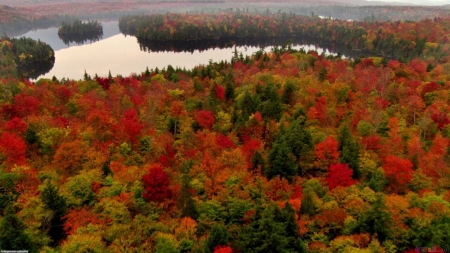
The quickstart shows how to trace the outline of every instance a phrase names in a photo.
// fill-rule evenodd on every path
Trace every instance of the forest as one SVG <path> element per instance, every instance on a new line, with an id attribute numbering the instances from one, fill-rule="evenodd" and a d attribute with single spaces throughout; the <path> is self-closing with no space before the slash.
<path id="1" fill-rule="evenodd" d="M 68 36 L 72 35 L 73 36 L 91 34 L 102 34 L 103 32 L 103 28 L 101 23 L 96 20 L 89 21 L 87 22 L 83 22 L 80 20 L 76 20 L 71 23 L 69 23 L 63 22 L 59 28 L 58 31 L 58 35 L 63 36 L 65 35 Z"/>
<path id="2" fill-rule="evenodd" d="M 19 75 L 18 70 L 35 62 L 44 62 L 44 70 L 54 63 L 54 52 L 47 44 L 27 38 L 2 37 L 0 45 L 0 250 L 27 250 L 31 253 L 138 252 L 177 253 L 336 252 L 377 253 L 450 252 L 450 17 L 438 15 L 414 21 L 374 21 L 370 16 L 364 21 L 339 20 L 312 15 L 302 16 L 295 13 L 250 12 L 233 9 L 229 12 L 205 13 L 176 13 L 124 16 L 119 23 L 122 32 L 136 36 L 143 49 L 172 50 L 172 44 L 198 42 L 199 48 L 206 48 L 212 39 L 225 39 L 222 45 L 281 39 L 285 36 L 310 36 L 326 43 L 336 43 L 379 56 L 347 58 L 294 49 L 289 42 L 267 49 L 263 46 L 250 57 L 235 49 L 231 59 L 182 69 L 169 65 L 161 69 L 145 69 L 128 76 L 91 76 L 86 73 L 83 80 L 69 80 L 64 78 L 40 79 L 34 82 Z M 410 11 L 401 13 L 407 16 L 415 13 Z M 35 69 L 26 70 L 32 77 Z"/>
<path id="3" fill-rule="evenodd" d="M 1 44 L 0 45 L 1 52 L 0 53 L 0 76 L 11 76 L 18 77 L 17 69 L 26 67 L 36 63 L 47 64 L 51 64 L 53 67 L 54 57 L 54 50 L 47 44 L 43 42 L 34 40 L 30 38 L 23 37 L 17 38 L 10 38 L 5 36 L 0 39 Z"/>
<path id="4" fill-rule="evenodd" d="M 415 252 L 419 248 L 450 249 L 450 120 L 449 116 L 450 66 L 446 56 L 435 60 L 426 58 L 423 50 L 416 59 L 402 61 L 378 57 L 348 59 L 295 50 L 287 43 L 268 51 L 262 49 L 249 58 L 236 51 L 230 61 L 212 62 L 189 70 L 176 68 L 153 69 L 129 76 L 90 77 L 87 73 L 84 80 L 41 79 L 35 83 L 9 76 L 0 77 L 0 130 L 0 210 L 0 249 L 27 249 L 31 252 L 372 252 Z M 449 43 L 440 34 L 448 28 L 446 18 L 416 22 L 393 23 L 384 29 L 414 30 L 417 38 L 426 33 L 426 43 L 435 43 L 446 49 Z M 356 23 L 370 31 L 377 30 L 376 23 Z M 340 21 L 316 20 L 328 25 Z M 14 48 L 13 42 L 4 41 L 4 46 Z M 381 33 L 380 39 L 389 38 L 389 34 Z M 170 13 L 163 21 L 176 16 Z M 396 32 L 400 39 L 406 33 Z"/>
<path id="5" fill-rule="evenodd" d="M 297 36 L 301 37 L 308 36 L 321 40 L 341 44 L 357 50 L 363 50 L 385 57 L 397 59 L 403 62 L 419 57 L 434 61 L 444 61 L 443 57 L 447 57 L 448 45 L 444 46 L 449 39 L 449 18 L 437 18 L 433 20 L 427 19 L 417 22 L 397 21 L 381 21 L 361 22 L 327 19 L 283 13 L 262 15 L 236 12 L 238 13 L 206 14 L 180 14 L 172 13 L 164 15 L 157 14 L 153 15 L 125 16 L 119 20 L 119 27 L 122 33 L 134 35 L 140 40 L 159 41 L 180 41 L 239 38 L 267 38 Z"/>

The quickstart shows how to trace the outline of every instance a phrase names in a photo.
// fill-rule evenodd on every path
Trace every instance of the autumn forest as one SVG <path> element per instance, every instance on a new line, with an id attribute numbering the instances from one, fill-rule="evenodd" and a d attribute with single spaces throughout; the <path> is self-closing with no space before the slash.
<path id="1" fill-rule="evenodd" d="M 54 61 L 54 52 L 46 43 L 30 39 L 2 37 L 0 48 L 0 250 L 24 250 L 49 253 L 116 252 L 198 253 L 309 252 L 425 252 L 425 248 L 439 252 L 449 252 L 450 245 L 450 15 L 441 10 L 435 17 L 423 16 L 417 19 L 369 20 L 354 21 L 277 11 L 256 13 L 232 9 L 212 13 L 180 13 L 123 15 L 118 23 L 121 31 L 142 40 L 158 43 L 226 38 L 259 38 L 308 36 L 379 56 L 350 58 L 293 48 L 289 42 L 270 48 L 262 48 L 249 57 L 235 49 L 231 59 L 200 65 L 191 69 L 172 67 L 140 70 L 128 76 L 85 76 L 81 81 L 57 77 L 33 81 L 17 72 L 18 67 L 36 61 Z M 414 8 L 402 12 L 404 16 L 413 15 Z M 102 24 L 92 21 L 93 26 L 100 30 Z"/>

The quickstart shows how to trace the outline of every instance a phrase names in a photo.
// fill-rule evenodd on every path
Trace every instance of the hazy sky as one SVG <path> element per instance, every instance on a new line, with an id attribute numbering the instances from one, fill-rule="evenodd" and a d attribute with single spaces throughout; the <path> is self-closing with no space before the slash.
<path id="1" fill-rule="evenodd" d="M 450 0 L 374 0 L 374 1 L 393 2 L 404 3 L 408 3 L 418 5 L 441 5 L 450 4 Z"/>

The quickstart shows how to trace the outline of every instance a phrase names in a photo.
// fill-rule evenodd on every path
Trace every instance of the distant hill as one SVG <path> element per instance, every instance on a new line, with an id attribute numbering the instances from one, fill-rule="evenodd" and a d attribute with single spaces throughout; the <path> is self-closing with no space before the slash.
<path id="1" fill-rule="evenodd" d="M 33 6 L 37 5 L 58 4 L 62 4 L 75 3 L 79 4 L 86 3 L 137 3 L 135 2 L 144 3 L 161 3 L 204 2 L 235 2 L 234 0 L 230 1 L 230 0 L 176 0 L 177 1 L 171 0 L 2 0 L 3 4 L 11 6 Z M 250 0 L 242 2 L 245 2 L 253 3 L 258 2 L 273 2 L 284 3 L 297 2 L 316 5 L 318 4 L 327 5 L 334 5 L 338 4 L 349 5 L 361 6 L 374 5 L 406 5 L 408 4 L 397 2 L 391 3 L 387 2 L 377 1 L 344 0 L 283 0 L 279 1 L 271 0 Z"/>

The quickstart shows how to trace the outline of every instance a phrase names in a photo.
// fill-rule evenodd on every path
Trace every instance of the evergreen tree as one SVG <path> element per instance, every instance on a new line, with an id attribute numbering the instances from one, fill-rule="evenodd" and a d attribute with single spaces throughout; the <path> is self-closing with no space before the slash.
<path id="1" fill-rule="evenodd" d="M 207 253 L 211 253 L 213 252 L 215 247 L 219 245 L 227 245 L 228 241 L 229 241 L 230 237 L 226 228 L 224 225 L 214 224 L 211 229 L 210 235 L 208 237 L 205 244 L 206 246 L 205 252 Z"/>
<path id="2" fill-rule="evenodd" d="M 256 212 L 252 218 L 252 221 L 247 225 L 242 227 L 235 244 L 239 248 L 241 252 L 250 253 L 264 252 L 271 253 L 279 252 L 282 253 L 290 253 L 299 252 L 298 248 L 292 240 L 294 238 L 289 235 L 287 231 L 291 232 L 292 227 L 287 227 L 287 217 L 286 212 L 282 212 L 277 205 L 273 204 L 264 208 L 261 206 L 257 208 Z"/>
<path id="3" fill-rule="evenodd" d="M 32 241 L 28 234 L 25 233 L 26 226 L 16 215 L 13 209 L 12 205 L 8 205 L 4 215 L 0 222 L 0 249 L 5 250 L 28 250 L 28 252 L 37 252 L 34 248 Z"/>
<path id="4" fill-rule="evenodd" d="M 357 179 L 361 177 L 361 172 L 359 166 L 359 144 L 354 138 L 350 131 L 349 127 L 345 125 L 341 130 L 338 138 L 339 144 L 340 158 L 339 158 L 342 163 L 348 164 L 353 171 L 353 178 Z"/>
<path id="5" fill-rule="evenodd" d="M 300 211 L 302 214 L 307 214 L 311 216 L 313 216 L 315 213 L 314 194 L 313 190 L 309 188 L 306 188 L 304 191 L 302 198 L 301 204 Z"/>
<path id="6" fill-rule="evenodd" d="M 16 189 L 16 186 L 17 182 L 20 178 L 17 174 L 11 173 L 4 173 L 0 171 L 0 212 L 6 207 L 10 204 L 11 204 L 16 200 L 19 195 L 19 194 Z"/>
<path id="7" fill-rule="evenodd" d="M 179 207 L 181 211 L 181 217 L 190 217 L 195 220 L 197 219 L 199 214 L 198 213 L 194 199 L 192 197 L 192 193 L 190 192 L 191 186 L 190 187 L 191 178 L 189 174 L 190 167 L 192 166 L 192 162 L 187 162 L 182 165 L 181 170 L 182 174 L 181 175 L 181 186 L 179 194 Z"/>
<path id="8" fill-rule="evenodd" d="M 58 189 L 49 181 L 47 181 L 43 190 L 41 194 L 41 199 L 46 207 L 53 212 L 52 218 L 51 218 L 47 233 L 51 237 L 53 246 L 59 245 L 60 241 L 62 241 L 66 236 L 65 232 L 63 228 L 64 221 L 63 216 L 65 215 L 67 206 L 65 198 L 60 195 Z"/>
<path id="9" fill-rule="evenodd" d="M 299 230 L 296 220 L 295 213 L 295 211 L 292 206 L 289 202 L 285 202 L 285 206 L 282 212 L 284 225 L 285 227 L 287 242 L 288 243 L 287 248 L 292 249 L 293 252 L 306 253 L 306 246 L 303 241 L 300 237 Z"/>
<path id="10" fill-rule="evenodd" d="M 372 204 L 372 208 L 367 211 L 360 216 L 358 220 L 359 226 L 359 231 L 369 233 L 373 235 L 376 234 L 381 243 L 392 237 L 391 236 L 390 225 L 392 222 L 392 215 L 387 209 L 384 198 L 382 193 L 378 193 L 376 196 L 376 201 Z"/>
<path id="11" fill-rule="evenodd" d="M 226 81 L 225 93 L 225 97 L 227 101 L 231 100 L 232 102 L 234 99 L 234 88 L 231 82 L 229 80 L 227 83 Z"/>
<path id="12" fill-rule="evenodd" d="M 283 108 L 280 95 L 279 95 L 278 91 L 274 85 L 270 83 L 265 87 L 262 97 L 263 102 L 258 106 L 258 110 L 260 111 L 264 118 L 270 118 L 274 119 L 278 122 L 280 120 L 283 112 Z"/>
<path id="13" fill-rule="evenodd" d="M 292 152 L 296 157 L 298 160 L 301 156 L 301 155 L 311 150 L 313 146 L 312 143 L 312 137 L 310 133 L 304 129 L 304 123 L 299 120 L 294 120 L 290 125 L 287 131 L 287 143 Z"/>
<path id="14" fill-rule="evenodd" d="M 265 161 L 263 157 L 259 151 L 257 150 L 254 155 L 253 155 L 251 159 L 252 171 L 255 171 L 259 166 L 262 173 L 263 172 L 265 171 Z"/>
<path id="15" fill-rule="evenodd" d="M 287 104 L 291 104 L 292 100 L 292 97 L 294 90 L 295 87 L 294 86 L 291 82 L 287 82 L 287 84 L 285 86 L 282 97 L 282 103 Z"/>
<path id="16" fill-rule="evenodd" d="M 280 137 L 273 145 L 269 152 L 269 167 L 265 175 L 270 179 L 275 177 L 279 175 L 281 178 L 285 178 L 290 181 L 292 180 L 292 177 L 298 175 L 297 170 L 298 166 L 296 162 L 295 158 L 292 154 L 289 147 L 284 137 Z"/>

